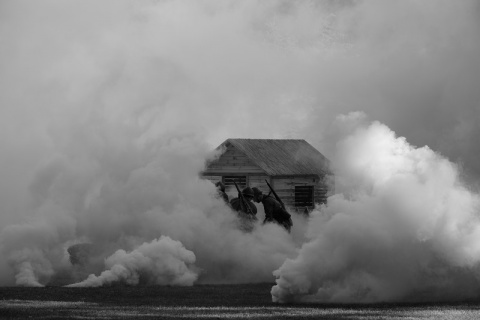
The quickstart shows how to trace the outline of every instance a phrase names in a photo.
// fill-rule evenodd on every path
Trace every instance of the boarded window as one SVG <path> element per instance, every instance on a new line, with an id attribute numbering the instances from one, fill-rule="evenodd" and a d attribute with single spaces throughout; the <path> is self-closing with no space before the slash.
<path id="1" fill-rule="evenodd" d="M 241 190 L 247 186 L 247 177 L 245 176 L 223 176 L 223 182 L 226 187 L 227 188 L 231 187 L 234 189 L 235 189 L 234 182 L 237 184 L 240 189 Z"/>
<path id="2" fill-rule="evenodd" d="M 314 205 L 314 187 L 312 186 L 295 186 L 295 207 L 313 207 Z"/>

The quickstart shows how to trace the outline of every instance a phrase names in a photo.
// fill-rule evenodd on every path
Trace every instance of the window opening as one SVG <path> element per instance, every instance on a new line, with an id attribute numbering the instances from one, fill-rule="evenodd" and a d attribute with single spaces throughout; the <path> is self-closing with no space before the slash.
<path id="1" fill-rule="evenodd" d="M 295 207 L 313 207 L 314 205 L 314 186 L 295 186 Z"/>
<path id="2" fill-rule="evenodd" d="M 235 181 L 240 189 L 241 190 L 247 186 L 247 177 L 245 176 L 223 176 L 223 182 L 226 188 L 231 188 L 235 189 L 234 183 Z"/>

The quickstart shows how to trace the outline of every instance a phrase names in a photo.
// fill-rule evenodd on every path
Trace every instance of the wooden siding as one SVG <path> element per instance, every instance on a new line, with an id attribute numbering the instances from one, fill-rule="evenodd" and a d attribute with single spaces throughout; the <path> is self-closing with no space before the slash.
<path id="1" fill-rule="evenodd" d="M 240 189 L 241 190 L 248 186 L 248 177 L 246 176 L 223 176 L 222 179 L 222 181 L 226 188 L 235 188 L 236 190 L 235 184 L 235 182 Z"/>
<path id="2" fill-rule="evenodd" d="M 287 176 L 283 177 L 273 177 L 272 182 L 273 182 L 272 186 L 275 190 L 286 206 L 294 207 L 295 203 L 295 186 L 314 186 L 314 202 L 317 204 L 322 203 L 326 203 L 328 188 L 323 180 L 315 176 Z"/>
<path id="3" fill-rule="evenodd" d="M 268 194 L 268 190 L 269 190 L 268 186 L 265 181 L 266 180 L 270 182 L 270 177 L 266 175 L 260 175 L 256 176 L 250 176 L 249 179 L 249 186 L 253 188 L 254 187 L 256 187 L 261 190 L 265 193 Z"/>
<path id="4" fill-rule="evenodd" d="M 314 186 L 314 200 L 315 204 L 326 203 L 327 197 L 333 193 L 328 188 L 326 180 L 320 179 L 315 176 L 304 176 L 270 177 L 266 175 L 249 175 L 247 178 L 247 183 L 249 187 L 257 187 L 265 194 L 269 194 L 270 190 L 265 181 L 266 179 L 270 183 L 287 207 L 295 208 L 295 186 Z M 222 180 L 222 176 L 204 176 L 202 177 L 208 179 L 214 183 Z M 231 198 L 236 196 L 236 191 L 234 187 L 227 187 L 227 192 Z"/>
<path id="5" fill-rule="evenodd" d="M 217 159 L 208 164 L 207 169 L 203 173 L 204 176 L 244 175 L 249 176 L 254 175 L 258 175 L 264 173 L 262 169 L 250 160 L 244 153 L 230 145 L 229 145 L 224 153 Z"/>
<path id="6" fill-rule="evenodd" d="M 286 154 L 283 158 L 283 163 L 274 157 L 279 151 L 274 150 L 274 146 L 285 146 L 290 147 L 291 141 L 284 141 L 280 142 L 275 145 L 270 144 L 270 148 L 273 156 L 268 158 L 273 162 L 267 166 L 264 162 L 254 151 L 247 148 L 243 144 L 239 147 L 234 144 L 239 141 L 234 138 L 234 143 L 226 143 L 222 145 L 225 149 L 224 153 L 219 156 L 219 158 L 207 164 L 207 169 L 200 174 L 205 178 L 213 182 L 225 180 L 225 177 L 240 176 L 245 176 L 245 181 L 249 187 L 256 187 L 263 191 L 264 194 L 269 194 L 270 190 L 265 181 L 266 180 L 270 183 L 287 207 L 289 207 L 295 211 L 295 186 L 310 186 L 314 188 L 314 196 L 313 200 L 315 204 L 326 203 L 327 195 L 331 195 L 334 191 L 334 178 L 324 171 L 314 170 L 310 173 L 298 173 L 299 164 L 309 165 L 312 159 L 308 159 L 309 155 L 301 152 L 296 152 L 294 157 L 296 161 L 290 160 L 285 160 Z M 275 169 L 277 173 L 289 167 L 288 171 L 295 171 L 295 173 L 284 174 L 280 175 L 276 174 L 269 174 L 265 168 L 271 170 Z M 237 192 L 234 186 L 227 187 L 227 193 L 231 199 L 237 196 Z M 299 212 L 303 212 L 304 208 L 298 207 Z M 242 142 L 251 145 L 252 141 Z M 252 142 L 259 143 L 257 140 Z M 288 161 L 289 165 L 285 165 Z M 313 163 L 310 167 L 314 167 Z"/>

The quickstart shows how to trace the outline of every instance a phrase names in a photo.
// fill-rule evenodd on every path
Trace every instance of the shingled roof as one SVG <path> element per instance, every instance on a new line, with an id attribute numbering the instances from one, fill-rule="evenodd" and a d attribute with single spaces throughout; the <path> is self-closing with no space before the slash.
<path id="1" fill-rule="evenodd" d="M 227 139 L 217 148 L 221 148 L 230 144 L 243 153 L 270 176 L 301 175 L 322 175 L 330 173 L 329 164 L 329 160 L 305 140 L 289 139 Z"/>

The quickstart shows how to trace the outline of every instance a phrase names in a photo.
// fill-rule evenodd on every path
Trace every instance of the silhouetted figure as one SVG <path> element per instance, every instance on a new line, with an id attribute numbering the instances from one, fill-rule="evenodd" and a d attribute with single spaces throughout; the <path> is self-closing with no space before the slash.
<path id="1" fill-rule="evenodd" d="M 265 214 L 265 218 L 263 223 L 271 222 L 275 222 L 282 225 L 289 233 L 293 224 L 290 215 L 277 200 L 270 196 L 267 196 L 262 193 L 262 191 L 255 187 L 253 189 L 254 197 L 254 201 L 258 203 L 262 203 L 264 207 Z"/>
<path id="2" fill-rule="evenodd" d="M 257 209 L 254 203 L 252 202 L 253 198 L 253 190 L 249 187 L 247 187 L 242 190 L 242 192 L 237 198 L 233 198 L 230 202 L 230 204 L 233 210 L 237 211 L 239 216 L 241 220 L 241 229 L 248 232 L 252 231 L 254 227 L 255 222 L 258 220 L 256 216 L 257 212 Z"/>

